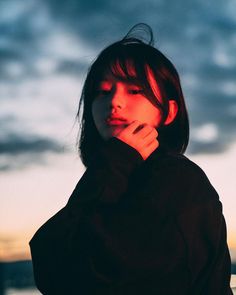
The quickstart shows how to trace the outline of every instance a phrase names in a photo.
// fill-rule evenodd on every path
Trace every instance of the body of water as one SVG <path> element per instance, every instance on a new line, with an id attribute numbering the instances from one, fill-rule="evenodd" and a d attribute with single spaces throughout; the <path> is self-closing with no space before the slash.
<path id="1" fill-rule="evenodd" d="M 31 289 L 26 288 L 28 289 L 20 289 L 22 290 L 14 289 L 9 289 L 6 291 L 6 295 L 39 295 L 41 294 L 37 289 L 33 288 L 34 289 L 30 288 Z"/>

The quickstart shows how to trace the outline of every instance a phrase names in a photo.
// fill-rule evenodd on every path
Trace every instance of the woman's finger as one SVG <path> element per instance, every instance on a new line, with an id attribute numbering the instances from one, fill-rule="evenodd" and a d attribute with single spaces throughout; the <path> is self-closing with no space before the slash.
<path id="1" fill-rule="evenodd" d="M 140 126 L 141 122 L 136 120 L 134 121 L 129 125 L 125 128 L 125 131 L 129 133 L 134 133 L 134 131 L 138 128 L 136 127 Z"/>
<path id="2" fill-rule="evenodd" d="M 143 128 L 143 129 L 138 132 L 137 135 L 144 140 L 147 138 L 145 137 L 152 136 L 156 136 L 157 138 L 158 133 L 155 128 L 154 128 L 149 125 L 148 125 L 144 127 Z"/>
<path id="3" fill-rule="evenodd" d="M 159 145 L 159 142 L 157 140 L 153 140 L 149 145 L 142 149 L 141 154 L 144 160 L 146 160 L 147 157 L 149 157 L 149 155 L 157 149 Z"/>
<path id="4" fill-rule="evenodd" d="M 151 132 L 148 133 L 143 139 L 143 140 L 149 144 L 149 142 L 157 138 L 158 136 L 158 131 L 157 133 L 156 129 L 152 129 Z"/>

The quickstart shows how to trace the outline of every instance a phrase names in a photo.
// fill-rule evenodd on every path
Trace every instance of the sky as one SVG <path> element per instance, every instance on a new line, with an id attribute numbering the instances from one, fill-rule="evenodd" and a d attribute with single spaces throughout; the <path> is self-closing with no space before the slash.
<path id="1" fill-rule="evenodd" d="M 203 169 L 218 192 L 222 203 L 228 230 L 228 241 L 232 259 L 236 261 L 236 209 L 235 186 L 236 144 L 236 18 L 236 4 L 234 0 L 217 0 L 213 1 L 201 0 L 168 0 L 132 0 L 127 2 L 104 0 L 99 1 L 57 0 L 0 0 L 0 165 L 0 260 L 9 260 L 30 258 L 28 242 L 38 227 L 65 205 L 76 184 L 85 170 L 76 151 L 76 138 L 78 131 L 78 125 L 75 120 L 82 85 L 89 66 L 103 48 L 123 37 L 133 25 L 139 22 L 145 22 L 153 28 L 155 44 L 175 65 L 180 75 L 190 119 L 190 142 L 186 155 Z"/>

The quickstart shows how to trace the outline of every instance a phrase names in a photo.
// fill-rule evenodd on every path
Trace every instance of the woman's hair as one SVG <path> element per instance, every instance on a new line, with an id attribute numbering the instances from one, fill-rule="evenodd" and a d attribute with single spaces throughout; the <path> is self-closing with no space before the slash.
<path id="1" fill-rule="evenodd" d="M 90 160 L 93 155 L 100 146 L 104 144 L 104 140 L 102 139 L 95 126 L 92 114 L 92 103 L 97 93 L 98 86 L 106 73 L 111 73 L 118 79 L 132 82 L 141 86 L 146 97 L 158 108 L 162 111 L 162 120 L 160 125 L 157 129 L 159 134 L 158 139 L 161 149 L 173 153 L 184 153 L 187 147 L 189 138 L 189 125 L 188 116 L 185 104 L 178 73 L 174 66 L 167 57 L 166 57 L 157 49 L 153 45 L 153 35 L 152 30 L 147 24 L 136 24 L 123 39 L 110 45 L 103 50 L 91 66 L 89 70 L 83 87 L 78 110 L 77 117 L 80 121 L 80 139 L 78 136 L 78 146 L 83 164 L 87 167 Z M 168 125 L 163 125 L 168 114 L 169 100 L 176 100 L 178 107 L 178 112 L 173 122 Z M 149 73 L 150 69 L 160 90 L 161 96 L 161 100 L 155 94 L 150 84 L 150 78 Z M 149 36 L 149 42 L 144 41 L 144 34 L 140 38 L 140 32 L 145 34 Z M 80 114 L 82 105 L 84 110 L 80 119 Z"/>

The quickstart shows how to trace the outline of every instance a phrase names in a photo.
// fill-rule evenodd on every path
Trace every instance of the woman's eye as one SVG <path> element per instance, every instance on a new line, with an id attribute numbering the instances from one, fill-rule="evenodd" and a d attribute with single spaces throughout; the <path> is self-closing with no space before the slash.
<path id="1" fill-rule="evenodd" d="M 131 89 L 130 88 L 129 93 L 135 95 L 144 93 L 143 92 L 143 90 L 141 89 Z"/>

